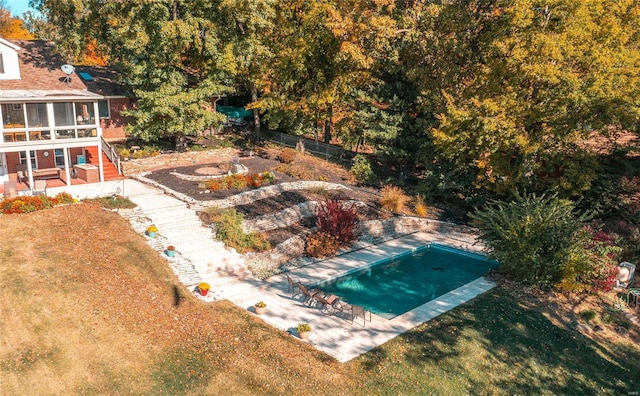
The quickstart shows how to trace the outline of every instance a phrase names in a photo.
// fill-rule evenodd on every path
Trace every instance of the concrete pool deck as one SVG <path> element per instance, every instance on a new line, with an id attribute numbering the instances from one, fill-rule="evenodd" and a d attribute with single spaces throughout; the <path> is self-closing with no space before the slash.
<path id="1" fill-rule="evenodd" d="M 309 323 L 313 329 L 310 337 L 306 342 L 342 362 L 346 362 L 431 319 L 456 307 L 493 288 L 496 284 L 481 277 L 444 295 L 390 320 L 375 315 L 363 326 L 363 318 L 356 318 L 353 324 L 343 316 L 327 315 L 317 307 L 304 305 L 300 297 L 292 298 L 288 292 L 288 284 L 285 275 L 278 275 L 266 280 L 266 287 L 255 288 L 228 298 L 235 304 L 253 312 L 253 305 L 258 301 L 264 301 L 267 305 L 267 313 L 258 316 L 264 321 L 277 328 L 287 331 L 297 338 L 295 328 L 298 323 L 303 322 Z M 341 275 L 353 270 L 387 258 L 415 250 L 430 243 L 437 243 L 477 253 L 483 252 L 483 246 L 477 245 L 465 234 L 457 234 L 448 230 L 447 234 L 436 232 L 421 232 L 385 242 L 377 245 L 290 271 L 289 275 L 300 280 L 304 284 L 312 284 Z"/>

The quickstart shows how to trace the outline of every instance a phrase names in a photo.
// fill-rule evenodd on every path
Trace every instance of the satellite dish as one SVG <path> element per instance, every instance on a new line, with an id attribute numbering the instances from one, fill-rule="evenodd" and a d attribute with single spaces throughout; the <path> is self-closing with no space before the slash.
<path id="1" fill-rule="evenodd" d="M 71 81 L 70 75 L 74 72 L 75 69 L 74 66 L 67 64 L 65 64 L 61 66 L 61 70 L 66 74 L 66 76 L 64 80 L 67 84 Z"/>
<path id="2" fill-rule="evenodd" d="M 69 75 L 73 73 L 75 69 L 74 66 L 67 64 L 65 64 L 61 66 L 61 70 L 66 74 Z"/>

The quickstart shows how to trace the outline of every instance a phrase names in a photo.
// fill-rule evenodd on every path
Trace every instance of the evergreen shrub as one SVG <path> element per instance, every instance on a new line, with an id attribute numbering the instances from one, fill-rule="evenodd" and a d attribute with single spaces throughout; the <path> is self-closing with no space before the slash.
<path id="1" fill-rule="evenodd" d="M 350 171 L 355 177 L 359 182 L 369 182 L 375 179 L 375 175 L 372 169 L 371 164 L 368 158 L 361 154 L 357 154 L 352 161 L 352 165 Z"/>

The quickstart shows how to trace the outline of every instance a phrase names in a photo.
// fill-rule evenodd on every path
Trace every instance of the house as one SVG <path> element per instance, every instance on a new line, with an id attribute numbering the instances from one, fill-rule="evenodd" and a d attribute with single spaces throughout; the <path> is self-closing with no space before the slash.
<path id="1" fill-rule="evenodd" d="M 108 142 L 125 138 L 124 127 L 126 120 L 119 112 L 131 104 L 122 88 L 113 83 L 114 73 L 104 68 L 75 68 L 65 64 L 61 57 L 55 55 L 52 44 L 44 41 L 10 41 L 0 38 L 0 182 L 17 182 L 19 191 L 30 191 L 36 179 L 47 179 L 50 186 L 60 186 L 104 181 L 120 177 L 118 157 Z"/>

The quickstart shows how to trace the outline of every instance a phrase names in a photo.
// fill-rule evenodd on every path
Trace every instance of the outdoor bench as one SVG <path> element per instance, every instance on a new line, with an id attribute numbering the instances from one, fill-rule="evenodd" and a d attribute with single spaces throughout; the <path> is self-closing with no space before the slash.
<path id="1" fill-rule="evenodd" d="M 60 178 L 60 169 L 56 167 L 55 168 L 51 168 L 33 169 L 32 171 L 34 179 L 41 179 Z"/>

